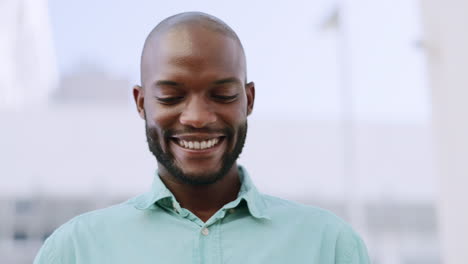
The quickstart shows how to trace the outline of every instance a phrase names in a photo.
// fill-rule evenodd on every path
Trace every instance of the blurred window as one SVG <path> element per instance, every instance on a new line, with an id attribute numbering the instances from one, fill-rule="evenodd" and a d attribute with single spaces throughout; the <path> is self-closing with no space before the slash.
<path id="1" fill-rule="evenodd" d="M 15 208 L 16 214 L 23 214 L 27 213 L 31 211 L 33 207 L 33 204 L 31 200 L 16 200 L 15 204 Z"/>
<path id="2" fill-rule="evenodd" d="M 14 233 L 13 239 L 16 241 L 24 241 L 28 239 L 27 233 L 25 231 L 21 230 L 16 230 Z"/>

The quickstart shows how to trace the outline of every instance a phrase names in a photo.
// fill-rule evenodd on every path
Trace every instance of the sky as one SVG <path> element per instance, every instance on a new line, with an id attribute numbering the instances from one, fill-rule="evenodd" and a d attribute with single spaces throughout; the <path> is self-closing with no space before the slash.
<path id="1" fill-rule="evenodd" d="M 214 1 L 155 1 L 143 0 L 136 2 L 117 0 L 92 1 L 88 0 L 76 1 L 49 0 L 49 9 L 59 74 L 68 74 L 74 72 L 84 63 L 93 64 L 119 79 L 124 78 L 133 83 L 139 83 L 139 59 L 144 40 L 149 31 L 161 20 L 171 15 L 185 11 L 203 11 L 219 17 L 229 24 L 238 34 L 246 49 L 249 79 L 255 81 L 257 91 L 255 114 L 261 118 L 269 118 L 337 120 L 344 118 L 350 118 L 357 121 L 427 123 L 430 119 L 430 97 L 425 74 L 425 51 L 418 46 L 423 37 L 418 4 L 416 0 L 381 0 L 377 1 L 361 0 L 325 1 L 248 1 L 244 0 L 228 2 Z M 337 5 L 341 7 L 340 22 L 336 27 L 323 27 Z"/>

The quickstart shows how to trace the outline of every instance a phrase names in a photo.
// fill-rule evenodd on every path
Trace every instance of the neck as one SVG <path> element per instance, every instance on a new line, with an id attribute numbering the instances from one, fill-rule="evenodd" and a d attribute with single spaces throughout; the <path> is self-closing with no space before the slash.
<path id="1" fill-rule="evenodd" d="M 235 163 L 233 166 L 223 178 L 213 184 L 203 185 L 193 185 L 182 183 L 166 172 L 167 171 L 161 170 L 160 178 L 166 186 L 173 194 L 182 207 L 192 212 L 204 222 L 205 222 L 221 208 L 226 204 L 236 199 L 240 188 L 240 181 L 237 166 Z"/>

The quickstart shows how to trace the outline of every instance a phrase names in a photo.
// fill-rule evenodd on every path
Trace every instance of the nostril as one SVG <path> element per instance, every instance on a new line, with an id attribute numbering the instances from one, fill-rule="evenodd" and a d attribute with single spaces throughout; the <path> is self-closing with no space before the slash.
<path id="1" fill-rule="evenodd" d="M 213 123 L 217 121 L 216 115 L 213 113 L 209 112 L 205 112 L 201 113 L 199 112 L 197 113 L 185 113 L 180 116 L 180 123 L 183 125 L 191 126 L 197 128 L 201 128 Z"/>

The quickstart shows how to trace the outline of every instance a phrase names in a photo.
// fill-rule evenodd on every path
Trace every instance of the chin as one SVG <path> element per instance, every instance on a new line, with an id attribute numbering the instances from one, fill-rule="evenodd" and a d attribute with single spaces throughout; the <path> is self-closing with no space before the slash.
<path id="1" fill-rule="evenodd" d="M 216 175 L 220 173 L 220 168 L 212 169 L 205 169 L 205 167 L 200 167 L 202 168 L 186 169 L 182 169 L 183 174 L 188 178 L 195 179 L 200 179 L 200 180 L 204 179 L 217 178 L 213 175 Z"/>
<path id="2" fill-rule="evenodd" d="M 173 164 L 179 168 L 183 173 L 187 174 L 196 175 L 215 174 L 219 172 L 223 166 L 223 160 L 219 157 L 207 160 L 208 159 L 201 159 L 197 160 L 191 159 L 186 159 L 184 158 L 180 159 L 176 157 Z"/>
<path id="3" fill-rule="evenodd" d="M 226 174 L 226 172 L 222 170 L 219 166 L 215 166 L 215 167 L 211 169 L 207 169 L 206 166 L 202 166 L 198 165 L 197 167 L 193 167 L 189 168 L 184 166 L 179 167 L 179 173 L 173 171 L 172 175 L 178 180 L 183 183 L 193 185 L 207 185 L 215 183 L 223 178 Z"/>

